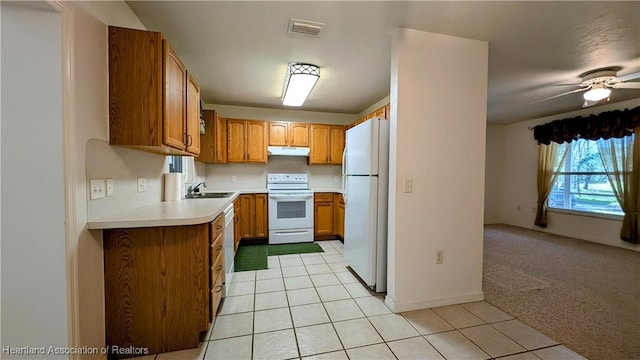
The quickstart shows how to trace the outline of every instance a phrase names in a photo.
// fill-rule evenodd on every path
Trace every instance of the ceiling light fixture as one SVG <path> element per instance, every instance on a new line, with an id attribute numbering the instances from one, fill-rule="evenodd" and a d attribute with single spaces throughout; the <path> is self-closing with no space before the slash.
<path id="1" fill-rule="evenodd" d="M 586 100 L 591 101 L 599 101 L 601 100 L 609 97 L 611 93 L 611 90 L 607 88 L 602 84 L 594 84 L 589 91 L 588 91 L 583 94 L 583 98 Z"/>
<path id="2" fill-rule="evenodd" d="M 285 81 L 285 85 L 282 98 L 282 104 L 286 106 L 302 106 L 312 90 L 320 76 L 320 68 L 316 65 L 301 63 L 293 63 L 288 65 L 287 77 Z"/>

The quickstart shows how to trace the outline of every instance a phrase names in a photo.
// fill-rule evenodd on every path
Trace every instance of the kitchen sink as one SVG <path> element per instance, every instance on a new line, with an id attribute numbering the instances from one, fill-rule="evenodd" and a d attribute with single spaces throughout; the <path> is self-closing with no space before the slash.
<path id="1" fill-rule="evenodd" d="M 203 193 L 193 194 L 189 196 L 185 197 L 188 199 L 210 199 L 223 198 L 227 198 L 234 194 L 232 193 L 234 192 L 210 192 L 206 193 Z"/>

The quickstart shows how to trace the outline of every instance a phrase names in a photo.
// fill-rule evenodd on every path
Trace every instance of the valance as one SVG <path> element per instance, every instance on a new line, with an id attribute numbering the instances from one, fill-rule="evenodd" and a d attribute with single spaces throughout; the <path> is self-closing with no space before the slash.
<path id="1" fill-rule="evenodd" d="M 640 126 L 640 106 L 632 109 L 617 110 L 594 114 L 584 117 L 580 116 L 553 121 L 533 128 L 535 140 L 540 144 L 549 145 L 551 141 L 560 144 L 580 139 L 596 140 L 600 139 L 619 138 L 632 135 L 636 127 Z"/>

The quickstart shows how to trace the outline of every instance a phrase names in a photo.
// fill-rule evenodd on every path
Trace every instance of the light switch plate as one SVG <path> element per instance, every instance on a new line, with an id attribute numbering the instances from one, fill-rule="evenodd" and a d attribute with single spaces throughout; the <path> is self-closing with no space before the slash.
<path id="1" fill-rule="evenodd" d="M 100 199 L 105 197 L 106 189 L 105 180 L 103 179 L 90 179 L 89 189 L 90 195 L 90 199 L 93 200 Z"/>
<path id="2" fill-rule="evenodd" d="M 106 178 L 106 196 L 108 197 L 112 197 L 114 194 L 114 183 L 113 179 L 108 178 L 107 180 Z"/>
<path id="3" fill-rule="evenodd" d="M 408 178 L 404 180 L 404 193 L 412 193 L 412 179 Z"/>
<path id="4" fill-rule="evenodd" d="M 141 192 L 145 192 L 146 190 L 146 182 L 145 178 L 138 178 L 137 181 L 138 181 L 138 185 L 137 189 L 139 193 Z"/>

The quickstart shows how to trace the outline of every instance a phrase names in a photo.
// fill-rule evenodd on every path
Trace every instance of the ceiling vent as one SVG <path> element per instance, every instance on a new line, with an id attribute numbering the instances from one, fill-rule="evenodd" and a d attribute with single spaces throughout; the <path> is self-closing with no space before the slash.
<path id="1" fill-rule="evenodd" d="M 310 21 L 290 18 L 288 28 L 288 33 L 296 34 L 300 34 L 308 36 L 319 37 L 327 24 Z"/>

